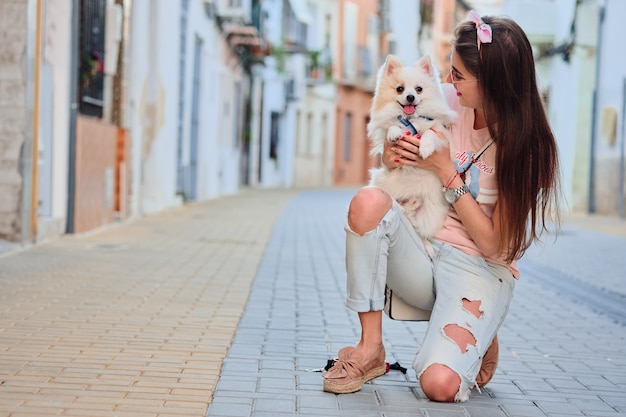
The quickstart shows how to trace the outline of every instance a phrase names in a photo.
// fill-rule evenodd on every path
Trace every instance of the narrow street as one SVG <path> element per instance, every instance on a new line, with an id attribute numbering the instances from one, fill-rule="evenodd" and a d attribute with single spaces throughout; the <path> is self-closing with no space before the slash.
<path id="1" fill-rule="evenodd" d="M 384 339 L 389 363 L 397 362 L 409 370 L 404 374 L 396 369 L 366 385 L 359 393 L 339 396 L 322 392 L 321 368 L 344 345 L 356 343 L 358 336 L 357 316 L 344 307 L 344 216 L 353 188 L 303 191 L 245 190 L 241 194 L 189 205 L 91 233 L 71 236 L 31 248 L 5 251 L 0 260 L 0 417 L 67 416 L 167 416 L 259 417 L 270 416 L 416 416 L 493 417 L 626 416 L 626 337 L 623 281 L 626 226 L 615 219 L 608 233 L 599 229 L 600 222 L 586 218 L 567 218 L 558 240 L 532 249 L 520 264 L 523 274 L 507 319 L 500 331 L 500 365 L 492 382 L 482 392 L 474 391 L 468 403 L 446 404 L 428 402 L 418 385 L 411 363 L 427 324 L 384 321 Z"/>

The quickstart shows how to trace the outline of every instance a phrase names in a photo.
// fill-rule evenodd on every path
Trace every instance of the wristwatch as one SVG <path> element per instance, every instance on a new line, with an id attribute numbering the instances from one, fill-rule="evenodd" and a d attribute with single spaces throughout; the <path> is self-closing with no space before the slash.
<path id="1" fill-rule="evenodd" d="M 456 202 L 460 197 L 470 191 L 467 185 L 463 184 L 463 185 L 457 188 L 452 189 L 447 187 L 444 191 L 444 196 L 446 201 L 450 204 L 452 204 Z"/>

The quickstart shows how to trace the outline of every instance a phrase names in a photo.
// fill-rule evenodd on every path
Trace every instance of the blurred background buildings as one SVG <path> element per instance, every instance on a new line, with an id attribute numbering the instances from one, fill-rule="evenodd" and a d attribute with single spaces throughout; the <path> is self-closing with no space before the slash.
<path id="1" fill-rule="evenodd" d="M 377 71 L 388 52 L 411 64 L 424 54 L 432 54 L 441 74 L 447 74 L 453 27 L 473 8 L 482 14 L 505 14 L 515 19 L 526 31 L 535 50 L 539 82 L 560 148 L 565 210 L 624 217 L 625 189 L 624 185 L 626 88 L 626 25 L 626 0 L 85 0 L 0 0 L 0 191 L 0 239 L 27 245 L 69 233 L 80 233 L 191 202 L 237 193 L 244 188 L 360 186 L 368 181 L 368 169 L 378 162 L 371 158 L 365 131 Z"/>

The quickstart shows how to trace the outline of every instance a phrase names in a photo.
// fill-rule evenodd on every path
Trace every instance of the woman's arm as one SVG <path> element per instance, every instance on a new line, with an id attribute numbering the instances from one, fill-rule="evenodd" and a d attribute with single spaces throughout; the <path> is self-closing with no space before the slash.
<path id="1" fill-rule="evenodd" d="M 499 243 L 501 239 L 501 226 L 500 222 L 501 216 L 500 207 L 497 203 L 491 218 L 487 216 L 469 192 L 459 197 L 453 205 L 458 216 L 472 239 L 476 244 L 481 253 L 486 257 L 497 257 L 498 253 Z M 454 189 L 464 185 L 462 180 L 458 175 L 448 187 Z"/>
<path id="2" fill-rule="evenodd" d="M 418 152 L 420 140 L 419 136 L 414 137 L 406 134 L 399 141 L 394 144 L 385 143 L 385 150 L 382 156 L 383 163 L 390 170 L 402 165 L 411 166 L 429 170 L 435 173 L 439 178 L 442 184 L 447 184 L 457 170 L 450 158 L 450 152 L 448 147 L 438 150 L 426 159 L 422 159 Z M 501 237 L 501 214 L 497 203 L 491 219 L 486 215 L 473 198 L 470 193 L 465 193 L 453 204 L 458 216 L 472 239 L 485 257 L 496 257 Z M 448 188 L 457 188 L 463 185 L 462 179 L 457 175 L 448 186 Z M 432 131 L 424 134 L 434 134 Z"/>

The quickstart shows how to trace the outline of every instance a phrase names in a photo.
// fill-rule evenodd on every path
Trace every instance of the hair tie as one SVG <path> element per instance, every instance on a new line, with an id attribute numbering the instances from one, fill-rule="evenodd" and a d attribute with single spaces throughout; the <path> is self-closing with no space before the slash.
<path id="1" fill-rule="evenodd" d="M 476 26 L 477 34 L 477 46 L 480 51 L 481 43 L 492 43 L 492 29 L 490 25 L 484 22 L 479 14 L 475 10 L 470 10 L 468 14 L 469 20 L 473 22 Z"/>

